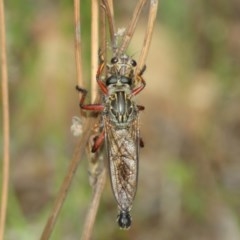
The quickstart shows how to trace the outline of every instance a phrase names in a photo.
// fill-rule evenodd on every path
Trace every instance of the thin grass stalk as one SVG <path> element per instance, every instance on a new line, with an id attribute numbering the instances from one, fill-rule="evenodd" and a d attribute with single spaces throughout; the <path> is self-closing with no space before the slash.
<path id="1" fill-rule="evenodd" d="M 151 41 L 153 33 L 154 25 L 156 18 L 158 6 L 158 0 L 152 0 L 150 1 L 149 12 L 149 17 L 147 27 L 143 44 L 143 47 L 140 54 L 138 64 L 137 72 L 141 71 L 143 67 L 145 64 Z"/>
<path id="2" fill-rule="evenodd" d="M 102 0 L 102 7 L 104 7 L 106 16 L 107 16 L 108 20 L 109 30 L 111 43 L 111 47 L 114 49 L 116 49 L 117 48 L 116 43 L 117 45 L 115 35 L 116 32 L 114 18 L 113 4 L 111 0 Z"/>
<path id="3" fill-rule="evenodd" d="M 98 177 L 96 186 L 94 190 L 90 206 L 89 207 L 88 213 L 85 221 L 81 238 L 81 240 L 89 240 L 91 237 L 93 230 L 93 228 L 100 201 L 101 196 L 105 185 L 106 179 L 106 171 L 104 167 Z"/>
<path id="4" fill-rule="evenodd" d="M 98 88 L 97 87 L 96 76 L 98 65 L 98 55 L 99 41 L 98 37 L 99 35 L 98 30 L 99 8 L 98 4 L 98 0 L 92 0 L 91 3 L 92 3 L 91 12 L 91 102 L 93 102 L 96 98 L 97 96 L 97 92 Z"/>
<path id="5" fill-rule="evenodd" d="M 107 0 L 108 2 L 109 7 L 111 15 L 114 21 L 114 13 L 113 0 Z"/>
<path id="6" fill-rule="evenodd" d="M 144 6 L 148 0 L 140 0 L 137 4 L 134 10 L 134 12 L 131 20 L 127 28 L 123 37 L 123 40 L 121 44 L 118 49 L 116 54 L 120 55 L 124 52 L 125 52 L 129 45 L 131 39 L 133 35 L 136 28 L 137 23 L 140 15 Z"/>
<path id="7" fill-rule="evenodd" d="M 75 60 L 77 75 L 77 82 L 79 86 L 83 86 L 84 85 L 83 81 L 82 70 L 82 61 L 81 54 L 82 56 L 81 39 L 81 35 L 80 16 L 80 0 L 74 0 L 74 14 L 75 32 Z"/>
<path id="8" fill-rule="evenodd" d="M 50 237 L 52 232 L 58 216 L 63 204 L 68 192 L 70 186 L 76 171 L 79 163 L 81 160 L 84 153 L 87 142 L 91 133 L 91 129 L 94 124 L 97 120 L 94 118 L 92 118 L 87 121 L 86 122 L 84 126 L 84 130 L 83 134 L 81 138 L 78 142 L 75 148 L 72 159 L 69 166 L 68 170 L 59 192 L 58 194 L 51 213 L 45 226 L 44 230 L 40 239 L 42 240 L 46 240 Z"/>
<path id="9" fill-rule="evenodd" d="M 9 152 L 10 145 L 9 128 L 10 130 L 9 121 L 9 107 L 8 84 L 7 61 L 6 46 L 5 25 L 4 2 L 3 0 L 0 0 L 0 21 L 1 33 L 0 31 L 1 37 L 1 73 L 2 79 L 1 83 L 2 87 L 2 105 L 3 127 L 3 151 L 2 182 L 1 202 L 0 213 L 0 240 L 4 239 L 5 226 L 6 220 L 7 204 L 8 198 L 9 176 L 10 155 Z"/>
<path id="10" fill-rule="evenodd" d="M 106 28 L 106 17 L 105 10 L 104 8 L 100 8 L 100 53 L 98 54 L 102 54 L 104 60 L 108 59 L 107 58 L 107 45 Z M 105 69 L 103 72 L 105 73 Z M 106 67 L 106 64 L 105 65 Z"/>
<path id="11" fill-rule="evenodd" d="M 105 183 L 105 168 L 103 163 L 103 159 L 100 158 L 101 152 L 92 153 L 91 150 L 92 146 L 93 145 L 89 144 L 88 153 L 89 151 L 89 166 L 93 167 L 93 169 L 91 168 L 88 170 L 94 175 L 89 177 L 96 179 L 95 184 L 92 184 L 93 192 L 92 198 L 89 207 L 84 223 L 83 229 L 81 237 L 82 240 L 89 240 L 91 237 L 96 217 L 97 212 L 99 207 L 100 200 Z M 97 18 L 93 17 L 98 9 L 98 6 L 95 6 L 92 11 L 92 42 L 91 48 L 92 52 L 92 64 L 98 63 L 97 51 L 98 43 L 98 37 L 95 37 L 99 35 L 98 27 L 99 27 L 98 23 L 99 17 L 97 12 Z M 107 43 L 103 42 L 106 40 L 105 32 L 105 24 L 103 29 L 101 29 L 101 43 L 101 47 Z M 95 68 L 91 67 L 92 75 L 94 77 L 94 84 L 97 85 L 96 80 L 97 64 Z M 101 97 L 97 94 L 94 102 L 99 102 Z M 101 14 L 101 23 L 105 21 Z M 94 162 L 93 166 L 91 161 Z M 103 9 L 100 13 L 102 14 Z M 103 54 L 105 55 L 105 50 Z M 94 167 L 99 166 L 96 168 Z M 99 135 L 99 130 L 98 133 Z"/>

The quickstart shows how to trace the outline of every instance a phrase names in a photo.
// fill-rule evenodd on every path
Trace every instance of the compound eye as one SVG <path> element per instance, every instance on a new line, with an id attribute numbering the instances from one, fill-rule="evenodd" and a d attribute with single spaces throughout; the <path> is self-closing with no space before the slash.
<path id="1" fill-rule="evenodd" d="M 114 57 L 111 59 L 111 63 L 114 64 L 118 62 L 118 58 L 116 57 Z"/>
<path id="2" fill-rule="evenodd" d="M 131 60 L 131 64 L 134 68 L 137 64 L 138 63 L 134 60 Z"/>
<path id="3" fill-rule="evenodd" d="M 121 83 L 124 84 L 132 85 L 132 80 L 133 79 L 122 76 L 121 79 Z"/>
<path id="4" fill-rule="evenodd" d="M 117 82 L 117 78 L 112 76 L 110 77 L 106 80 L 106 85 L 108 86 L 112 84 L 116 84 Z"/>

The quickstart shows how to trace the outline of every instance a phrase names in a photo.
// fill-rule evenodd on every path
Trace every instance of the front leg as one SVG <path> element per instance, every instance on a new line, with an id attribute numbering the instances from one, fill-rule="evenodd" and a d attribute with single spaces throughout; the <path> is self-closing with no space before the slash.
<path id="1" fill-rule="evenodd" d="M 144 89 L 146 85 L 146 83 L 142 76 L 146 69 L 146 65 L 144 65 L 140 72 L 136 75 L 136 79 L 140 82 L 141 85 L 133 90 L 132 93 L 133 97 L 134 96 L 136 95 Z"/>
<path id="2" fill-rule="evenodd" d="M 133 95 L 131 96 L 134 96 L 138 94 L 140 92 L 145 88 L 146 84 L 145 80 L 143 79 L 141 75 L 137 75 L 136 78 L 140 81 L 141 85 L 141 86 L 138 87 L 133 90 L 131 94 Z"/>
<path id="3" fill-rule="evenodd" d="M 87 90 L 78 86 L 76 86 L 76 90 L 82 93 L 82 94 L 79 105 L 81 109 L 95 111 L 103 111 L 104 107 L 102 104 L 84 104 L 87 93 Z"/>
<path id="4" fill-rule="evenodd" d="M 101 52 L 101 50 L 99 50 L 99 63 L 100 63 L 97 71 L 96 78 L 98 84 L 102 92 L 106 95 L 107 95 L 108 91 L 107 87 L 106 86 L 100 78 L 105 66 L 105 63 L 104 58 Z"/>

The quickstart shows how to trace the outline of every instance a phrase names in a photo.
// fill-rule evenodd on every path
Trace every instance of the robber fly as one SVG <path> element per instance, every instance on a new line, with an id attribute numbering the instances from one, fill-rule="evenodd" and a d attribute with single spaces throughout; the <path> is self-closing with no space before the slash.
<path id="1" fill-rule="evenodd" d="M 104 96 L 102 104 L 84 104 L 87 91 L 78 86 L 75 88 L 83 94 L 80 100 L 80 107 L 85 110 L 100 111 L 102 114 L 103 130 L 95 140 L 92 148 L 92 152 L 97 151 L 105 139 L 111 183 L 113 192 L 118 204 L 119 210 L 119 214 L 117 220 L 120 227 L 126 229 L 130 227 L 131 221 L 130 211 L 132 207 L 133 201 L 136 194 L 138 175 L 138 164 L 139 146 L 143 147 L 143 143 L 139 135 L 139 111 L 144 110 L 143 106 L 137 105 L 132 98 L 145 88 L 145 82 L 142 77 L 145 67 L 136 75 L 135 70 L 137 63 L 132 58 L 125 54 L 112 57 L 110 64 L 106 66 L 107 71 L 104 81 L 100 78 L 104 68 L 104 61 L 102 60 L 97 72 L 96 79 L 101 90 Z"/>

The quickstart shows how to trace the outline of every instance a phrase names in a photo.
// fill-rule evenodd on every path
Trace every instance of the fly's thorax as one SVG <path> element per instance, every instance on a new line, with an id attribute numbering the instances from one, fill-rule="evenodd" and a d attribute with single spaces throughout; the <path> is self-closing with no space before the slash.
<path id="1" fill-rule="evenodd" d="M 109 95 L 109 96 L 106 103 L 106 107 L 104 112 L 108 115 L 110 121 L 120 128 L 122 127 L 126 127 L 127 125 L 128 124 L 136 118 L 138 110 L 134 101 L 132 101 L 131 96 L 127 91 L 113 91 L 111 95 Z"/>

